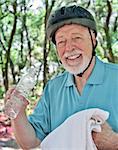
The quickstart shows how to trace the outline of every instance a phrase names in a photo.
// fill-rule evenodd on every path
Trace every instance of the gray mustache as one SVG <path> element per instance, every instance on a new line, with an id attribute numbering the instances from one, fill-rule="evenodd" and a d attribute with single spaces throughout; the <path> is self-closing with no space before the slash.
<path id="1" fill-rule="evenodd" d="M 69 57 L 75 55 L 81 54 L 81 50 L 77 49 L 79 50 L 74 50 L 65 52 L 64 56 L 67 57 Z"/>

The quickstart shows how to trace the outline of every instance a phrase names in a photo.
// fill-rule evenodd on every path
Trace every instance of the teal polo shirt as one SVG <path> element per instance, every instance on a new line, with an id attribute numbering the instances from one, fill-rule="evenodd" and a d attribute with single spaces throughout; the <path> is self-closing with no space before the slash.
<path id="1" fill-rule="evenodd" d="M 81 96 L 79 93 L 74 83 L 74 79 L 72 74 L 65 72 L 62 74 L 49 81 L 46 86 L 44 90 L 43 94 L 36 107 L 34 110 L 33 114 L 28 117 L 29 121 L 35 129 L 37 137 L 42 141 L 48 134 L 61 124 L 71 115 L 79 111 L 84 110 L 90 108 L 100 108 L 109 112 L 110 114 L 108 121 L 109 123 L 112 127 L 114 131 L 118 132 L 118 65 L 105 63 L 101 61 L 96 57 L 96 61 L 95 66 L 83 90 Z"/>

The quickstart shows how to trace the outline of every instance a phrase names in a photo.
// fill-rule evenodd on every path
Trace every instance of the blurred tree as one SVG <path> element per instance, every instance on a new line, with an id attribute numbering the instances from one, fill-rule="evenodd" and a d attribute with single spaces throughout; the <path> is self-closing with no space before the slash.
<path id="1" fill-rule="evenodd" d="M 60 64 L 56 54 L 55 46 L 50 42 L 48 41 L 45 33 L 46 29 L 46 25 L 47 19 L 50 13 L 54 10 L 64 5 L 68 5 L 77 4 L 86 8 L 90 10 L 94 16 L 96 20 L 98 28 L 98 45 L 96 51 L 98 56 L 105 61 L 109 62 L 118 63 L 118 9 L 117 0 L 106 0 L 102 1 L 98 0 L 84 0 L 80 1 L 76 0 L 64 0 L 66 1 L 58 0 L 59 1 L 51 0 L 41 0 L 39 4 L 34 9 L 34 4 L 38 0 L 31 1 L 33 0 L 10 0 L 12 1 L 1 0 L 0 3 L 0 70 L 2 74 L 3 81 L 6 91 L 10 84 L 14 84 L 18 81 L 22 71 L 34 63 L 39 62 L 41 65 L 39 74 L 41 77 L 42 82 L 44 87 L 47 81 L 56 73 L 64 70 Z"/>
<path id="2" fill-rule="evenodd" d="M 48 42 L 46 34 L 46 28 L 47 20 L 51 12 L 53 7 L 54 7 L 55 3 L 55 0 L 52 0 L 50 5 L 48 0 L 45 0 L 45 9 L 44 24 L 44 28 L 45 32 L 44 30 L 45 35 L 44 38 L 43 53 L 43 58 L 44 64 L 43 69 L 44 67 L 43 72 L 43 86 L 44 88 L 47 81 L 48 67 L 47 60 L 50 49 L 50 42 Z M 48 45 L 48 49 L 47 47 Z"/>
<path id="3" fill-rule="evenodd" d="M 8 78 L 8 74 L 13 74 L 12 75 L 13 83 L 14 84 L 17 82 L 22 70 L 26 65 L 28 66 L 32 64 L 33 63 L 32 61 L 33 57 L 32 52 L 34 48 L 37 44 L 37 42 L 39 46 L 39 39 L 40 31 L 39 33 L 42 24 L 43 12 L 39 10 L 39 13 L 42 12 L 36 16 L 32 10 L 30 9 L 31 5 L 27 5 L 26 0 L 19 1 L 21 0 L 6 1 L 2 0 L 0 3 L 0 33 L 1 31 L 0 38 L 0 68 L 2 73 L 3 81 L 5 88 L 6 92 L 8 90 L 9 86 L 9 78 L 11 83 L 11 75 Z"/>
<path id="4" fill-rule="evenodd" d="M 2 66 L 2 72 L 5 89 L 8 90 L 8 65 L 10 61 L 11 63 L 10 63 L 12 70 L 13 73 L 14 69 L 13 71 L 14 67 L 14 64 L 13 66 L 12 60 L 10 60 L 10 53 L 12 45 L 12 44 L 16 30 L 17 20 L 17 0 L 15 1 L 11 4 L 12 8 L 12 10 L 11 12 L 8 8 L 7 13 L 9 10 L 9 14 L 5 14 L 8 15 L 13 15 L 13 21 L 11 27 L 11 31 L 8 37 L 8 40 L 6 37 L 4 33 L 4 25 L 5 24 L 1 23 L 2 27 L 1 31 L 4 39 L 6 43 L 7 40 L 7 46 L 3 43 L 1 38 L 0 37 L 0 42 L 2 46 L 3 52 L 4 50 L 5 56 L 4 54 L 5 63 L 3 63 L 4 61 L 2 57 L 2 56 L 1 54 Z M 12 20 L 9 20 L 9 23 L 11 23 L 10 21 Z M 1 12 L 3 15 L 2 9 Z M 6 27 L 6 31 L 8 30 Z M 7 8 L 6 6 L 5 11 Z M 7 2 L 6 5 L 7 7 Z M 1 16 L 4 17 L 6 16 Z M 2 49 L 1 52 L 2 54 Z"/>

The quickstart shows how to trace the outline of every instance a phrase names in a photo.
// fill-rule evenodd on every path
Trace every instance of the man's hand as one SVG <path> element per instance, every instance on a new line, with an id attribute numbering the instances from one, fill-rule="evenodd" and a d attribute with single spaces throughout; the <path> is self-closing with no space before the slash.
<path id="1" fill-rule="evenodd" d="M 114 132 L 110 126 L 109 127 L 108 123 L 105 122 L 101 127 L 102 127 L 102 131 L 99 133 L 93 132 L 92 134 L 94 142 L 95 143 L 97 148 L 99 149 L 97 150 L 118 150 L 118 134 Z"/>
<path id="2" fill-rule="evenodd" d="M 23 101 L 22 110 L 25 110 L 27 105 L 29 104 L 28 100 L 23 96 L 21 95 L 19 91 L 15 90 L 15 88 L 12 88 L 8 90 L 5 96 L 4 101 L 6 105 L 6 102 L 11 100 L 12 96 L 14 95 L 19 98 L 19 100 Z"/>

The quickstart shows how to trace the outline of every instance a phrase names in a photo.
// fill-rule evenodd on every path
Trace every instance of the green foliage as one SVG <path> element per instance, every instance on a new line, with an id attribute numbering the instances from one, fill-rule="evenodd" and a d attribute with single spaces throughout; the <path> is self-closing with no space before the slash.
<path id="1" fill-rule="evenodd" d="M 58 56 L 55 45 L 52 43 L 51 44 L 51 48 L 49 49 L 51 49 L 48 56 L 50 61 L 54 62 L 52 61 L 57 62 L 58 62 L 58 58 L 57 54 Z"/>
<path id="2" fill-rule="evenodd" d="M 17 6 L 16 10 L 18 11 L 14 15 L 13 5 L 16 0 L 0 0 L 0 72 L 2 75 L 6 72 L 5 67 L 6 65 L 9 46 L 9 42 L 11 37 L 11 33 L 13 29 L 14 20 L 14 16 L 17 16 L 17 20 L 16 29 L 11 45 L 10 54 L 10 60 L 13 64 L 12 63 L 12 67 L 9 61 L 8 64 L 8 74 L 9 86 L 10 88 L 13 84 L 14 75 L 17 82 L 19 78 L 23 72 L 27 68 L 32 64 L 40 62 L 41 66 L 38 81 L 36 86 L 31 93 L 28 98 L 30 103 L 27 109 L 27 114 L 31 113 L 36 105 L 42 93 L 43 87 L 43 76 L 44 52 L 45 26 L 44 24 L 46 12 L 45 5 L 48 1 L 48 12 L 51 5 L 52 1 L 40 0 L 26 0 L 20 1 L 22 0 L 17 0 Z M 80 1 L 76 0 L 58 0 L 53 7 L 52 10 L 59 8 L 60 6 L 67 5 L 77 4 L 86 8 L 91 11 L 94 16 L 97 23 L 98 33 L 98 45 L 96 49 L 96 53 L 99 58 L 107 62 L 109 61 L 109 55 L 111 51 L 115 60 L 114 62 L 118 64 L 118 1 L 116 0 L 109 1 L 105 0 L 94 0 L 96 1 L 84 0 Z M 52 44 L 52 42 L 50 46 L 47 40 L 46 52 L 47 58 L 47 80 L 60 73 L 64 71 L 64 68 L 60 64 L 57 56 L 56 47 Z M 108 26 L 107 35 L 105 29 L 107 28 L 106 23 L 109 11 L 107 2 L 109 2 L 112 10 Z M 5 92 L 5 85 L 3 85 L 4 82 L 0 84 L 0 99 L 3 99 Z M 36 1 L 40 1 L 40 5 L 37 9 L 33 9 L 32 4 L 33 6 Z M 5 80 L 5 76 L 2 76 L 3 79 L 0 79 L 0 81 Z M 111 61 L 114 59 L 110 60 Z"/>
<path id="3" fill-rule="evenodd" d="M 5 90 L 4 86 L 0 86 L 0 99 L 2 99 L 5 92 Z"/>
<path id="4" fill-rule="evenodd" d="M 32 10 L 31 1 L 23 1 L 17 0 L 18 5 L 17 6 L 17 11 L 15 15 L 17 16 L 17 23 L 16 30 L 15 34 L 13 38 L 13 42 L 10 51 L 10 59 L 12 60 L 14 67 L 14 71 L 16 78 L 17 79 L 18 79 L 22 69 L 25 67 L 26 68 L 30 65 L 36 62 L 40 62 L 43 65 L 44 63 L 44 48 L 43 50 L 45 34 L 44 18 L 46 13 L 45 6 L 46 1 L 42 0 L 40 5 L 37 10 L 33 9 Z M 97 23 L 98 29 L 98 45 L 96 49 L 96 52 L 99 57 L 104 60 L 109 60 L 108 58 L 109 54 L 109 50 L 108 46 L 110 44 L 113 55 L 115 58 L 115 62 L 118 63 L 118 37 L 117 35 L 118 31 L 117 22 L 118 12 L 117 14 L 118 10 L 117 0 L 113 0 L 110 2 L 112 10 L 112 13 L 110 17 L 110 21 L 108 27 L 109 27 L 109 31 L 108 31 L 110 39 L 109 38 L 110 43 L 108 43 L 105 31 L 105 25 L 108 12 L 107 0 L 85 1 L 87 0 L 80 1 L 70 0 L 66 0 L 64 1 L 60 0 L 55 2 L 55 4 L 52 10 L 64 5 L 79 4 L 79 5 L 87 8 L 91 11 L 95 18 Z M 1 0 L 0 3 L 0 31 L 1 33 L 0 38 L 0 42 L 1 40 L 3 44 L 4 45 L 0 44 L 0 68 L 1 70 L 5 68 L 6 62 L 6 56 L 8 52 L 9 41 L 11 36 L 11 32 L 13 28 L 14 16 L 13 10 L 13 6 L 14 0 L 10 0 L 4 1 L 6 0 Z M 48 65 L 47 63 L 47 68 L 51 68 L 52 71 L 49 70 L 47 73 L 47 78 L 49 79 L 56 74 L 64 71 L 63 67 L 60 64 L 56 53 L 56 47 L 51 43 L 50 47 L 50 51 L 48 53 L 49 45 L 47 45 L 47 53 L 48 57 L 47 59 Z M 39 80 L 39 82 L 38 87 L 42 88 L 42 76 Z M 10 83 L 12 83 L 13 74 L 10 74 L 9 77 Z M 49 6 L 51 6 L 51 1 L 49 1 Z M 9 72 L 12 72 L 10 71 L 11 69 L 9 64 L 9 66 Z M 42 72 L 41 71 L 40 76 L 41 76 Z M 41 70 L 42 70 L 43 66 L 42 66 Z"/>

